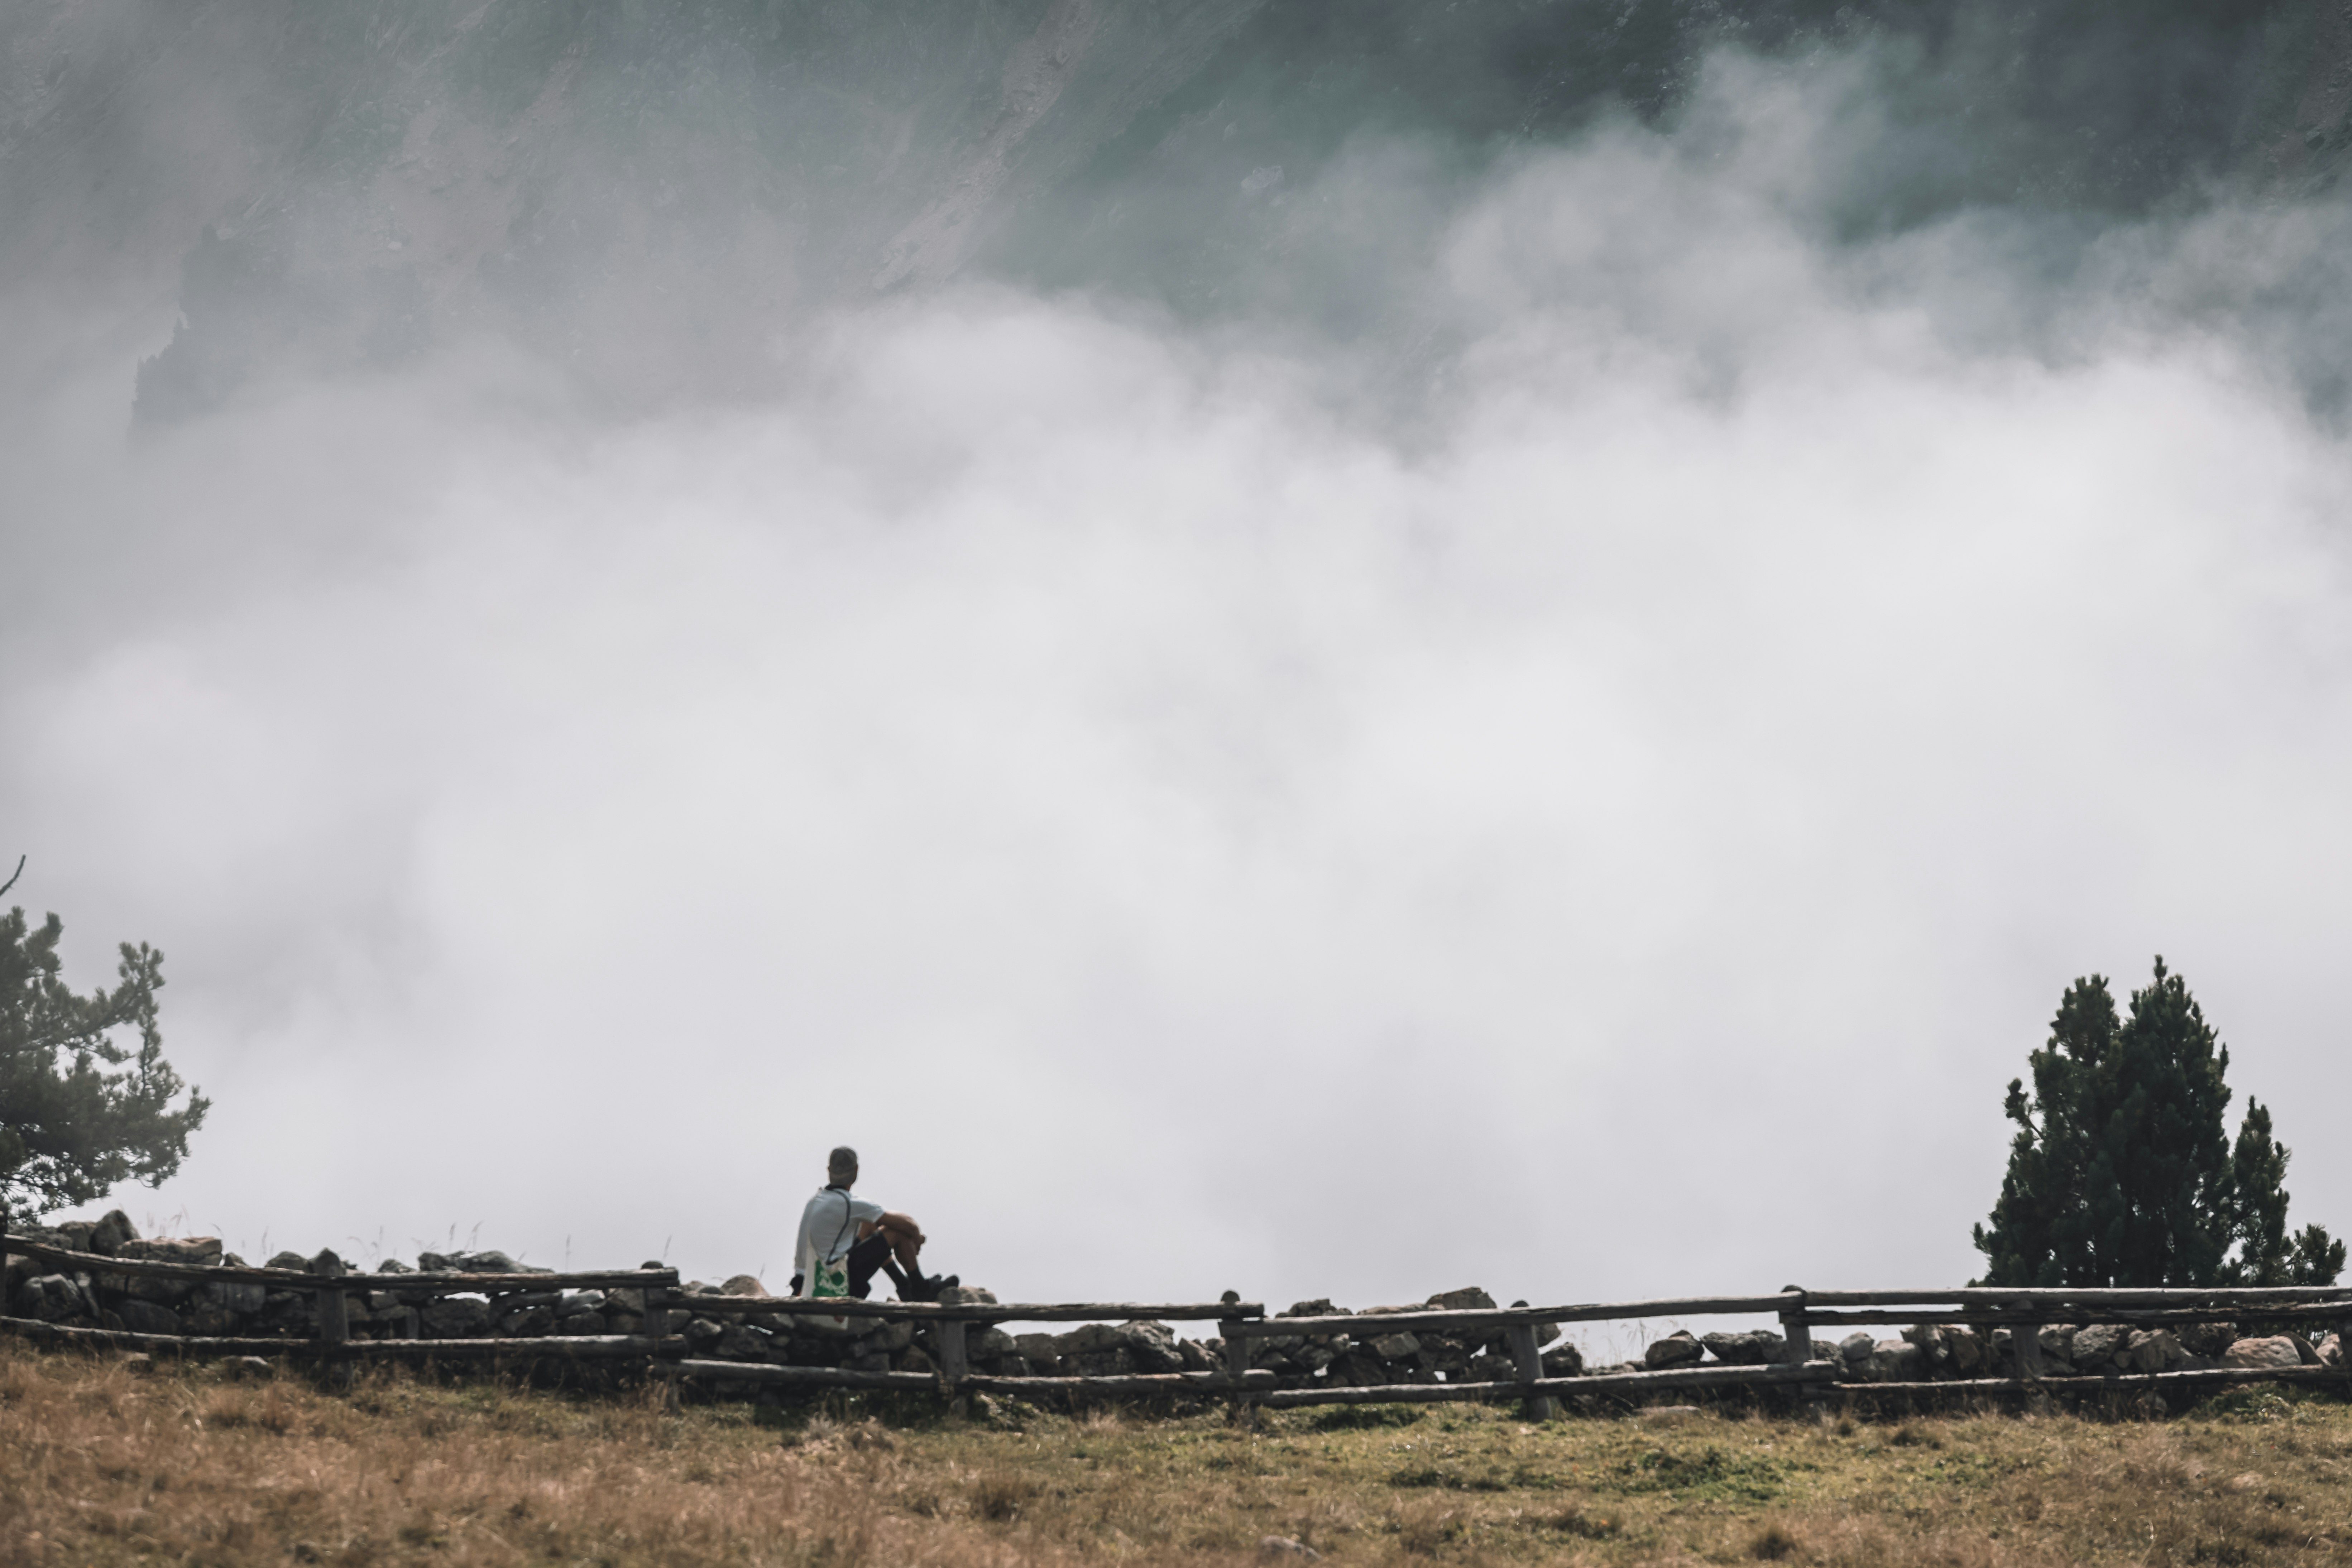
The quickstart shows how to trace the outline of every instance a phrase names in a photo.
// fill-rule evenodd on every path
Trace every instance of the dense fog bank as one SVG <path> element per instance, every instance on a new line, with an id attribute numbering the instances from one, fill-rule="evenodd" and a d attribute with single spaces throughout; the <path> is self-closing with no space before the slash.
<path id="1" fill-rule="evenodd" d="M 618 399 L 546 332 L 485 316 L 376 358 L 254 355 L 217 396 L 127 430 L 133 374 L 175 331 L 169 297 L 14 280 L 0 662 L 0 819 L 34 859 L 16 898 L 61 911 L 81 984 L 125 936 L 165 948 L 172 1054 L 217 1104 L 182 1177 L 142 1205 L 252 1255 L 478 1241 L 547 1265 L 670 1259 L 708 1277 L 780 1268 L 825 1147 L 857 1143 L 875 1194 L 921 1216 L 945 1266 L 1004 1295 L 1402 1299 L 1475 1281 L 1506 1300 L 1961 1278 L 2000 1171 L 2000 1096 L 2075 973 L 2137 981 L 2157 951 L 2189 977 L 2298 1159 L 2297 1216 L 2341 1226 L 2352 1168 L 2310 1110 L 2347 1092 L 2329 959 L 2347 937 L 2347 697 L 2340 205 L 2180 161 L 2166 199 L 1952 196 L 1867 222 L 1937 57 L 1885 31 L 1702 49 L 1657 102 L 1616 90 L 1538 136 L 1484 149 L 1376 115 L 1245 195 L 1290 241 L 1226 256 L 1216 305 L 1140 266 L 1045 264 L 1013 228 L 942 277 L 750 313 L 643 257 L 598 278 L 601 347 L 611 366 L 701 363 L 661 312 L 706 310 L 726 371 Z M 1148 183 L 1108 136 L 1030 215 L 1098 179 Z"/>

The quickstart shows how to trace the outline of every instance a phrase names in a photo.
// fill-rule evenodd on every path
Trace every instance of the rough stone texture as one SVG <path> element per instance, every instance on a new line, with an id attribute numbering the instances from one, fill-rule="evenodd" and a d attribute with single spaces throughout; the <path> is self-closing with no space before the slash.
<path id="1" fill-rule="evenodd" d="M 137 1231 L 126 1214 L 119 1208 L 108 1212 L 92 1226 L 89 1250 L 109 1257 L 118 1256 L 121 1247 L 126 1244 L 139 1239 Z"/>
<path id="2" fill-rule="evenodd" d="M 420 1253 L 418 1268 L 426 1272 L 500 1273 L 552 1273 L 551 1268 L 521 1263 L 501 1250 L 485 1249 L 445 1254 Z M 667 1265 L 653 1261 L 643 1267 L 659 1268 Z"/>
<path id="3" fill-rule="evenodd" d="M 748 1274 L 740 1274 L 729 1279 L 719 1289 L 721 1293 L 729 1296 L 760 1298 L 767 1297 L 770 1293 L 760 1279 Z"/>
<path id="4" fill-rule="evenodd" d="M 2331 1332 L 2318 1344 L 2317 1352 L 2321 1364 L 2341 1369 L 2346 1366 L 2345 1344 L 2341 1332 Z"/>
<path id="5" fill-rule="evenodd" d="M 2235 1325 L 2228 1322 L 2187 1324 L 2177 1331 L 2180 1342 L 2191 1355 L 2219 1360 L 2240 1337 Z"/>
<path id="6" fill-rule="evenodd" d="M 1779 1336 L 1770 1336 L 1773 1343 L 1768 1348 L 1765 1335 L 1750 1331 L 1737 1333 L 1712 1332 L 1703 1336 L 1701 1342 L 1709 1356 L 1717 1362 L 1734 1365 L 1762 1364 L 1769 1359 L 1767 1349 L 1778 1349 Z"/>
<path id="7" fill-rule="evenodd" d="M 1454 1310 L 1495 1310 L 1498 1305 L 1495 1299 L 1481 1288 L 1466 1287 L 1457 1289 L 1440 1292 L 1428 1298 L 1424 1305 L 1430 1309 Z"/>
<path id="8" fill-rule="evenodd" d="M 2080 1371 L 2086 1372 L 2101 1371 L 2118 1363 L 2132 1332 L 2126 1325 L 2100 1323 L 2086 1326 L 2077 1331 L 2072 1340 L 2070 1358 Z"/>
<path id="9" fill-rule="evenodd" d="M 1176 1343 L 1176 1335 L 1168 1325 L 1150 1321 L 1138 1321 L 1122 1325 L 1120 1334 L 1123 1344 L 1137 1365 L 1143 1372 L 1156 1373 L 1176 1373 L 1184 1370 L 1184 1363 Z M 1326 1349 L 1316 1371 L 1332 1359 Z"/>
<path id="10" fill-rule="evenodd" d="M 1900 1339 L 1875 1342 L 1873 1352 L 1865 1365 L 1867 1376 L 1873 1381 L 1894 1382 L 1914 1381 L 1925 1376 L 1925 1358 L 1919 1345 Z"/>
<path id="11" fill-rule="evenodd" d="M 1703 1357 L 1706 1349 L 1688 1331 L 1678 1331 L 1665 1338 L 1650 1343 L 1644 1353 L 1644 1363 L 1649 1369 L 1655 1370 L 1695 1363 Z"/>
<path id="12" fill-rule="evenodd" d="M 509 1337 L 539 1337 L 553 1331 L 557 1318 L 553 1307 L 542 1302 L 503 1313 L 499 1319 L 499 1331 Z"/>
<path id="13" fill-rule="evenodd" d="M 2178 1338 L 2168 1331 L 2132 1331 L 2117 1359 L 2128 1371 L 2149 1373 L 2182 1369 L 2189 1359 L 2189 1354 Z"/>
<path id="14" fill-rule="evenodd" d="M 492 1324 L 488 1302 L 474 1298 L 452 1297 L 437 1299 L 420 1310 L 424 1338 L 431 1339 L 478 1337 L 488 1333 Z"/>
<path id="15" fill-rule="evenodd" d="M 1560 1343 L 1543 1351 L 1540 1360 L 1545 1375 L 1552 1377 L 1581 1376 L 1585 1369 L 1583 1355 L 1574 1343 Z"/>
<path id="16" fill-rule="evenodd" d="M 1875 1347 L 1875 1342 L 1867 1332 L 1857 1331 L 1840 1341 L 1837 1347 L 1837 1356 L 1850 1365 L 1858 1366 L 1867 1363 Z"/>
<path id="17" fill-rule="evenodd" d="M 1420 1350 L 1420 1340 L 1412 1332 L 1398 1332 L 1376 1336 L 1368 1342 L 1371 1352 L 1381 1360 L 1391 1362 L 1408 1360 L 1416 1356 Z"/>
<path id="18" fill-rule="evenodd" d="M 217 1237 L 143 1240 L 132 1238 L 121 1241 L 114 1255 L 125 1258 L 176 1263 L 204 1267 L 221 1263 L 224 1252 Z M 97 1281 L 101 1293 L 126 1295 L 169 1305 L 179 1304 L 200 1289 L 199 1281 L 106 1275 Z"/>
<path id="19" fill-rule="evenodd" d="M 21 1315 L 47 1321 L 60 1321 L 87 1312 L 89 1304 L 75 1280 L 61 1274 L 34 1276 L 19 1289 L 17 1310 Z"/>
<path id="20" fill-rule="evenodd" d="M 135 1298 L 125 1298 L 113 1308 L 127 1330 L 138 1333 L 177 1335 L 184 1331 L 180 1315 L 168 1307 Z"/>
<path id="21" fill-rule="evenodd" d="M 2231 1344 L 2222 1359 L 2224 1365 L 2240 1368 L 2293 1368 L 2305 1363 L 2297 1346 L 2297 1336 L 2281 1335 L 2272 1337 L 2242 1339 Z"/>
<path id="22" fill-rule="evenodd" d="M 745 1323 L 738 1322 L 726 1327 L 719 1336 L 715 1347 L 717 1354 L 722 1359 L 752 1360 L 768 1360 L 772 1336 L 765 1331 Z"/>

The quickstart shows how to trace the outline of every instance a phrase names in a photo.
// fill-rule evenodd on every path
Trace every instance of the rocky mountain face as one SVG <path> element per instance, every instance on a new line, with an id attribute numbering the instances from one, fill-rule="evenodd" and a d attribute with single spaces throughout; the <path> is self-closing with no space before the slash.
<path id="1" fill-rule="evenodd" d="M 2298 191 L 2333 178 L 2352 103 L 2352 6 L 2328 0 L 1464 0 L 1441 7 L 1393 0 L 18 0 L 0 11 L 0 278 L 18 290 L 177 291 L 181 330 L 139 379 L 141 417 L 182 417 L 268 374 L 394 363 L 478 328 L 508 335 L 625 400 L 755 384 L 772 370 L 775 342 L 818 311 L 979 272 L 1053 287 L 1111 288 L 1197 314 L 1265 305 L 1340 309 L 1344 289 L 1303 303 L 1282 294 L 1283 258 L 1347 236 L 1288 199 L 1370 136 L 1411 142 L 1439 174 L 1472 174 L 1514 147 L 1567 136 L 1603 113 L 1669 118 L 1705 51 L 1725 42 L 1780 54 L 1867 45 L 1885 66 L 1906 141 L 1851 194 L 1857 226 L 1915 223 L 1969 201 L 2022 201 L 2108 212 L 2147 209 L 2218 175 Z"/>

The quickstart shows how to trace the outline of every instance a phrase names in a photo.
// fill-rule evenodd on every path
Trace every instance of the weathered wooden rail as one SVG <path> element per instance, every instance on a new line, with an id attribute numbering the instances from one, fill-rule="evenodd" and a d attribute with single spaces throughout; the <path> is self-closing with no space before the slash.
<path id="1" fill-rule="evenodd" d="M 1315 1316 L 1266 1317 L 1263 1304 L 1226 1300 L 1205 1303 L 933 1303 L 684 1294 L 673 1268 L 505 1274 L 418 1272 L 358 1274 L 116 1258 L 0 1236 L 0 1267 L 15 1253 L 79 1274 L 250 1285 L 313 1294 L 318 1329 L 315 1338 L 161 1335 L 0 1317 L 0 1331 L 37 1341 L 184 1355 L 301 1355 L 341 1371 L 359 1360 L 635 1360 L 657 1379 L 809 1389 L 936 1391 L 951 1399 L 976 1393 L 1227 1399 L 1237 1408 L 1523 1399 L 1535 1417 L 1556 1415 L 1562 1397 L 1636 1399 L 1650 1392 L 1782 1389 L 1816 1398 L 1833 1386 L 1856 1394 L 2010 1394 L 2044 1389 L 2191 1389 L 2263 1382 L 2352 1386 L 2352 1367 L 2221 1367 L 2047 1378 L 2037 1331 L 2045 1324 L 2096 1321 L 2147 1326 L 2242 1320 L 2352 1321 L 2352 1288 L 1945 1289 L 1893 1291 L 1781 1290 L 1767 1294 L 1508 1308 L 1387 1310 Z M 1220 1370 L 1113 1375 L 1003 1376 L 972 1371 L 965 1331 L 1007 1322 L 1213 1321 L 1219 1325 L 1226 1363 Z M 642 1293 L 639 1333 L 352 1340 L 345 1309 L 349 1291 L 389 1291 L 413 1298 L 596 1289 Z M 929 1327 L 936 1372 L 876 1371 L 695 1358 L 671 1320 L 679 1314 L 879 1319 Z M 1491 1342 L 1499 1333 L 1517 1377 L 1509 1381 L 1421 1382 L 1346 1386 L 1284 1386 L 1273 1373 L 1251 1367 L 1254 1342 L 1272 1337 L 1423 1332 Z M 1759 1316 L 1777 1318 L 1782 1337 L 1780 1360 L 1763 1364 L 1708 1364 L 1565 1376 L 1545 1375 L 1538 1332 L 1572 1322 Z M 1812 1330 L 1857 1324 L 1993 1324 L 2012 1329 L 2014 1376 L 1843 1383 L 1837 1363 L 1813 1357 Z"/>

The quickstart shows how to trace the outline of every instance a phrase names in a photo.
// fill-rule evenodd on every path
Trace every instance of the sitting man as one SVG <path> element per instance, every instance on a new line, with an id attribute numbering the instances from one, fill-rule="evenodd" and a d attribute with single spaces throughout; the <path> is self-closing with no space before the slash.
<path id="1" fill-rule="evenodd" d="M 867 1297 L 877 1268 L 890 1276 L 901 1301 L 934 1301 L 942 1289 L 958 1285 L 959 1276 L 925 1278 L 918 1262 L 925 1237 L 911 1215 L 885 1210 L 879 1204 L 850 1194 L 859 1171 L 856 1151 L 845 1145 L 832 1150 L 828 1163 L 828 1183 L 805 1205 L 796 1240 L 793 1295 Z"/>

